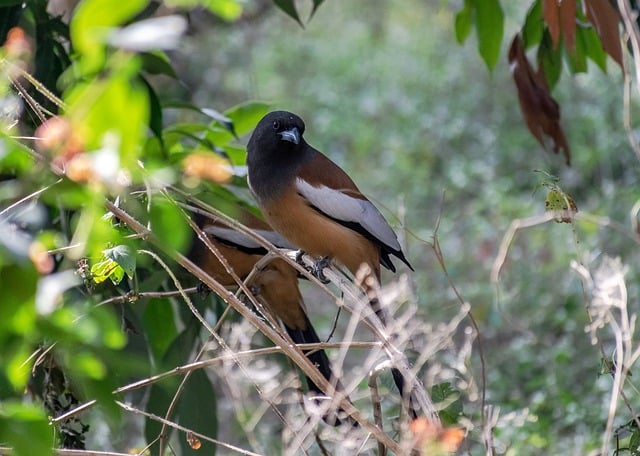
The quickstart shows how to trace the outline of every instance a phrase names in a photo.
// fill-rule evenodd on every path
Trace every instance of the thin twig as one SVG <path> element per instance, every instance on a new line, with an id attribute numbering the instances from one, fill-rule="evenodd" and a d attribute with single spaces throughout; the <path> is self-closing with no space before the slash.
<path id="1" fill-rule="evenodd" d="M 199 439 L 210 442 L 240 454 L 250 456 L 262 456 L 258 453 L 255 453 L 238 447 L 197 432 L 173 422 L 125 403 L 120 401 L 114 401 L 123 409 L 146 417 L 183 432 L 191 434 Z"/>

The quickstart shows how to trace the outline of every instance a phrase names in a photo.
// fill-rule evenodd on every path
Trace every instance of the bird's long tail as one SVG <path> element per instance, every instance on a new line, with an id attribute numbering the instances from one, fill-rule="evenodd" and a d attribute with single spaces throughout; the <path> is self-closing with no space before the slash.
<path id="1" fill-rule="evenodd" d="M 365 269 L 356 275 L 356 280 L 368 298 L 370 306 L 373 310 L 382 324 L 387 327 L 389 319 L 387 311 L 380 302 L 378 295 L 380 280 L 380 273 L 379 268 L 370 272 Z M 406 408 L 412 420 L 418 418 L 417 407 L 412 394 L 412 386 L 407 384 L 408 383 L 399 369 L 392 367 L 391 371 L 394 382 L 399 391 L 402 402 L 406 404 Z"/>
<path id="2" fill-rule="evenodd" d="M 305 355 L 318 369 L 323 376 L 331 383 L 335 384 L 337 390 L 341 389 L 340 382 L 335 378 L 330 361 L 325 351 L 321 349 L 302 350 Z M 297 344 L 313 344 L 322 343 L 310 321 L 305 315 L 305 328 L 295 328 L 289 327 L 285 324 L 285 329 L 293 341 Z M 316 385 L 311 378 L 305 376 L 309 390 L 322 396 L 326 396 L 326 392 Z M 335 413 L 327 413 L 323 418 L 327 423 L 336 426 L 340 425 L 342 421 L 337 417 Z M 338 409 L 338 414 L 342 415 L 346 413 L 342 409 Z"/>

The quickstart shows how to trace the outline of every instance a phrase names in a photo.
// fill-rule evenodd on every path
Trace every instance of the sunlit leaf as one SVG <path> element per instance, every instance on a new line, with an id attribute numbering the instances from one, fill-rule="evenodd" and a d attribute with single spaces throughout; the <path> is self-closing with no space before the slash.
<path id="1" fill-rule="evenodd" d="M 125 2 L 121 2 L 115 8 L 112 0 L 83 0 L 76 8 L 70 24 L 70 31 L 75 51 L 84 55 L 91 70 L 95 69 L 104 63 L 105 56 L 104 52 L 106 40 L 114 27 L 122 24 L 144 8 L 149 0 L 129 0 Z"/>
<path id="2" fill-rule="evenodd" d="M 115 173 L 121 167 L 130 170 L 138 170 L 139 145 L 145 137 L 149 123 L 149 103 L 147 90 L 137 77 L 141 62 L 134 56 L 120 55 L 109 63 L 114 67 L 108 78 L 93 81 L 87 84 L 77 84 L 66 96 L 69 106 L 67 113 L 75 130 L 84 141 L 88 150 L 92 151 L 113 149 L 120 162 L 115 164 Z M 97 173 L 109 171 L 97 164 Z M 117 174 L 111 178 L 112 185 L 117 178 Z M 108 177 L 102 174 L 102 179 L 108 182 Z"/>
<path id="3" fill-rule="evenodd" d="M 97 285 L 108 279 L 109 279 L 116 285 L 120 283 L 124 277 L 125 271 L 123 267 L 116 261 L 112 258 L 109 257 L 106 250 L 102 260 L 92 265 L 91 269 L 91 273 L 93 280 Z"/>
<path id="4" fill-rule="evenodd" d="M 128 245 L 119 245 L 104 251 L 105 257 L 114 261 L 121 266 L 129 278 L 133 278 L 136 266 L 136 255 Z"/>
<path id="5" fill-rule="evenodd" d="M 81 351 L 83 352 L 76 353 L 74 357 L 74 367 L 88 377 L 95 379 L 100 379 L 104 378 L 107 372 L 105 365 L 98 357 L 86 351 Z"/>
<path id="6" fill-rule="evenodd" d="M 237 0 L 166 0 L 165 3 L 170 6 L 185 8 L 190 8 L 199 6 L 203 6 L 214 14 L 223 19 L 229 21 L 233 21 L 239 18 L 242 12 L 242 3 Z"/>

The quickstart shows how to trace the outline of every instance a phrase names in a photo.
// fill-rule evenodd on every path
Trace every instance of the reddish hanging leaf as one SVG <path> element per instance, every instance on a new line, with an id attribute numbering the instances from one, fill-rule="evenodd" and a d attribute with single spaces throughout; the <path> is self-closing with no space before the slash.
<path id="1" fill-rule="evenodd" d="M 543 18 L 549 30 L 550 34 L 552 38 L 554 49 L 557 48 L 558 43 L 560 38 L 560 18 L 558 4 L 558 0 L 543 0 L 542 3 Z"/>
<path id="2" fill-rule="evenodd" d="M 608 0 L 584 0 L 585 14 L 588 20 L 593 24 L 602 44 L 604 50 L 622 67 L 622 50 L 620 42 L 619 17 L 617 12 Z"/>
<path id="3" fill-rule="evenodd" d="M 518 93 L 519 102 L 528 128 L 541 145 L 546 149 L 545 137 L 550 137 L 553 142 L 553 152 L 558 153 L 562 149 L 567 165 L 570 165 L 570 149 L 560 123 L 560 110 L 557 103 L 550 94 L 543 71 L 535 72 L 526 56 L 522 40 L 518 33 L 514 38 L 509 51 L 509 62 Z"/>
<path id="4" fill-rule="evenodd" d="M 575 52 L 576 15 L 576 0 L 560 0 L 559 11 L 559 16 L 562 35 L 564 39 L 565 46 L 571 53 Z"/>

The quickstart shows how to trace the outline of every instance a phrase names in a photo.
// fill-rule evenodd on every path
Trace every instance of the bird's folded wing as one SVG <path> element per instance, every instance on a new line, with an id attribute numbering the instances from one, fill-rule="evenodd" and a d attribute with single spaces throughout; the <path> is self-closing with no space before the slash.
<path id="1" fill-rule="evenodd" d="M 343 190 L 335 189 L 322 185 L 313 185 L 301 178 L 296 179 L 296 189 L 299 194 L 308 201 L 310 205 L 330 218 L 346 225 L 357 224 L 368 234 L 394 251 L 400 251 L 401 247 L 394 232 L 377 208 L 360 193 L 349 189 Z"/>
<path id="2" fill-rule="evenodd" d="M 255 239 L 248 235 L 232 228 L 215 225 L 209 225 L 204 228 L 205 232 L 224 243 L 238 248 L 242 250 L 251 250 L 249 251 L 266 250 Z M 253 231 L 264 238 L 278 248 L 291 249 L 295 249 L 295 247 L 276 231 L 254 229 Z"/>

